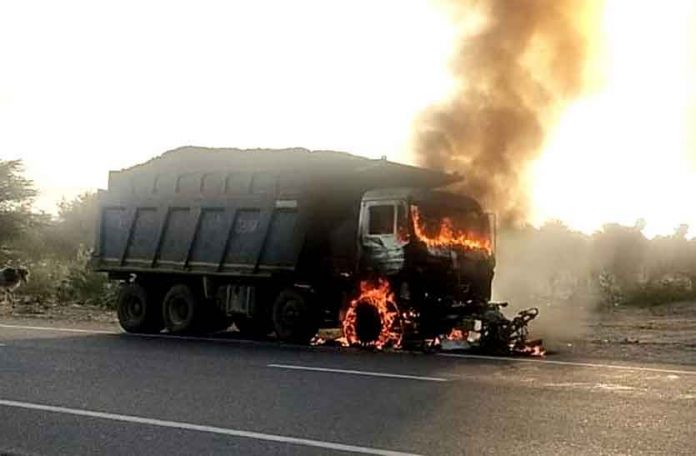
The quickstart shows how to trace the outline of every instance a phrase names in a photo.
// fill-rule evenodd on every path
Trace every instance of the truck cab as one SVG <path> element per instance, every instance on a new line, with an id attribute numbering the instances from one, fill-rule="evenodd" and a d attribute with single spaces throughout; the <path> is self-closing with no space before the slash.
<path id="1" fill-rule="evenodd" d="M 397 188 L 367 191 L 362 198 L 358 233 L 359 273 L 366 277 L 381 277 L 389 281 L 402 312 L 408 310 L 416 314 L 421 322 L 421 330 L 435 335 L 442 330 L 439 323 L 456 309 L 488 302 L 490 298 L 495 259 L 495 221 L 492 215 L 485 213 L 475 200 L 462 195 L 440 191 L 420 189 Z"/>

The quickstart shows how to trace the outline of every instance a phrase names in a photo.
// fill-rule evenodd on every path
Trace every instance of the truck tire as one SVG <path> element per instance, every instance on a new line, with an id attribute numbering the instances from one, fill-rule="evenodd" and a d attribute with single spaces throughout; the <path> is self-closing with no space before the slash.
<path id="1" fill-rule="evenodd" d="M 187 333 L 198 332 L 204 329 L 205 323 L 205 319 L 204 310 L 197 298 L 188 286 L 180 284 L 172 287 L 167 293 L 164 298 L 162 308 L 162 316 L 166 329 L 171 333 Z"/>
<path id="2" fill-rule="evenodd" d="M 278 295 L 273 305 L 272 312 L 272 320 L 274 329 L 278 338 L 283 341 L 302 344 L 306 344 L 312 339 L 319 329 L 319 313 L 309 300 L 302 294 L 292 290 L 285 290 Z"/>
<path id="3" fill-rule="evenodd" d="M 144 287 L 135 283 L 127 283 L 120 288 L 117 303 L 117 314 L 120 325 L 126 332 L 135 333 L 156 333 L 162 330 L 164 326 L 161 312 L 159 308 L 159 303 L 152 293 L 148 293 Z"/>

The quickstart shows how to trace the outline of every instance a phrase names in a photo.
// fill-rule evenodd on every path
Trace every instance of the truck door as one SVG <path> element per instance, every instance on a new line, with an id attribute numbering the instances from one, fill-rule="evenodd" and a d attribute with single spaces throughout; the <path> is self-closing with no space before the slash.
<path id="1" fill-rule="evenodd" d="M 360 266 L 363 271 L 376 272 L 387 275 L 395 274 L 403 268 L 405 260 L 405 247 L 409 240 L 408 217 L 408 207 L 405 202 L 397 201 L 368 201 L 362 203 L 360 227 Z"/>

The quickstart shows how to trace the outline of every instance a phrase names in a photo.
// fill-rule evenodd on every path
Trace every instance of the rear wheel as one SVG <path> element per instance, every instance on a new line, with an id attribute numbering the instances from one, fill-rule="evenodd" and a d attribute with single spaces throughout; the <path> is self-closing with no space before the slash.
<path id="1" fill-rule="evenodd" d="M 185 333 L 196 332 L 204 329 L 205 323 L 205 317 L 202 306 L 197 298 L 188 286 L 180 284 L 172 287 L 165 296 L 162 307 L 162 315 L 165 326 L 170 333 Z"/>
<path id="2" fill-rule="evenodd" d="M 125 331 L 135 333 L 156 333 L 162 330 L 164 326 L 158 300 L 155 293 L 151 291 L 149 293 L 141 284 L 129 283 L 122 286 L 119 292 L 117 304 L 117 314 L 120 325 Z"/>
<path id="3" fill-rule="evenodd" d="M 274 303 L 272 311 L 272 320 L 275 331 L 279 339 L 288 342 L 305 344 L 309 342 L 319 329 L 319 313 L 306 296 L 290 289 L 281 292 L 277 297 Z"/>

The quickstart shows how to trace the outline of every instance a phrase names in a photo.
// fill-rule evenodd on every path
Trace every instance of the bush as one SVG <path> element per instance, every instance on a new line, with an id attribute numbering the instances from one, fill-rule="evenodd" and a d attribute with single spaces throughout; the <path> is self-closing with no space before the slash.
<path id="1" fill-rule="evenodd" d="M 495 297 L 522 306 L 556 306 L 613 307 L 619 305 L 648 306 L 696 299 L 696 240 L 686 239 L 687 227 L 679 226 L 673 235 L 646 239 L 642 232 L 643 225 L 638 222 L 635 226 L 607 225 L 591 236 L 571 230 L 556 221 L 538 228 L 528 227 L 521 229 L 502 231 L 498 239 L 496 277 L 494 284 Z"/>
<path id="2" fill-rule="evenodd" d="M 29 282 L 21 286 L 17 291 L 18 295 L 32 298 L 43 303 L 55 303 L 56 297 L 58 287 L 67 274 L 68 266 L 65 262 L 49 258 L 28 263 L 26 266 L 30 271 Z"/>
<path id="3" fill-rule="evenodd" d="M 623 304 L 627 305 L 642 306 L 649 306 L 681 301 L 693 300 L 696 299 L 696 291 L 693 286 L 691 279 L 687 277 L 676 275 L 668 275 L 657 280 L 653 280 L 647 283 L 637 284 L 631 289 L 627 291 L 624 297 Z"/>
<path id="4" fill-rule="evenodd" d="M 89 251 L 81 246 L 76 260 L 67 266 L 65 276 L 61 281 L 57 289 L 57 302 L 71 302 L 80 304 L 95 305 L 111 309 L 115 308 L 115 304 L 118 291 L 118 286 L 114 283 L 109 281 L 106 274 L 92 271 L 88 266 L 89 258 Z"/>
<path id="5" fill-rule="evenodd" d="M 32 263 L 28 265 L 31 273 L 29 282 L 18 290 L 18 294 L 46 304 L 79 304 L 94 305 L 110 309 L 114 309 L 118 290 L 117 284 L 110 282 L 105 274 L 92 271 L 88 268 L 89 251 L 83 247 L 79 250 L 76 258 L 68 261 L 54 258 L 43 259 Z"/>

